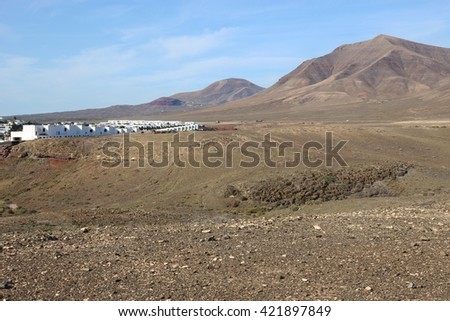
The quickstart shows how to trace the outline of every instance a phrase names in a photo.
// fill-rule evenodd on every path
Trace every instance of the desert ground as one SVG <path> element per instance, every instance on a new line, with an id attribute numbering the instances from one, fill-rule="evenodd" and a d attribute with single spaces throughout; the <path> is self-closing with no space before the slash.
<path id="1" fill-rule="evenodd" d="M 130 136 L 130 141 L 142 144 L 144 152 L 131 147 L 128 166 L 123 163 L 123 136 L 107 137 L 39 140 L 16 145 L 0 163 L 0 298 L 4 300 L 450 300 L 450 120 L 357 123 L 343 120 L 339 122 L 295 121 L 235 121 L 209 124 L 218 130 L 195 133 L 195 141 L 201 144 L 242 145 L 246 142 L 261 143 L 267 133 L 276 144 L 292 141 L 293 148 L 273 156 L 274 166 L 266 166 L 262 149 L 251 149 L 262 161 L 249 168 L 239 166 L 241 161 L 248 162 L 250 158 L 235 149 L 228 160 L 231 164 L 211 168 L 204 165 L 179 167 L 170 156 L 168 166 L 158 168 L 148 161 L 148 142 L 154 142 L 156 159 L 162 156 L 159 147 L 164 142 L 173 142 L 174 134 L 135 133 Z M 347 166 L 333 162 L 331 167 L 321 166 L 311 168 L 302 164 L 288 169 L 285 164 L 306 142 L 314 141 L 324 145 L 326 132 L 332 132 L 334 146 L 340 141 L 348 141 L 339 152 Z M 310 160 L 322 160 L 326 157 L 324 149 L 311 149 Z M 112 153 L 105 153 L 104 145 L 113 141 L 121 145 Z M 187 148 L 181 150 L 180 159 L 188 162 Z M 201 149 L 196 149 L 193 155 L 197 161 L 202 160 Z M 190 133 L 181 133 L 180 140 L 187 141 Z"/>

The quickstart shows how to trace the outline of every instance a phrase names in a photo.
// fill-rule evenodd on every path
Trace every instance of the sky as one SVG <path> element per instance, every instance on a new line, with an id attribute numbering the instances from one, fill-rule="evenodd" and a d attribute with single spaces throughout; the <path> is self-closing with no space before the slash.
<path id="1" fill-rule="evenodd" d="M 14 115 L 105 107 L 113 105 L 146 103 L 160 97 L 182 92 L 202 89 L 214 81 L 227 78 L 244 78 L 260 86 L 269 87 L 284 75 L 294 69 L 305 60 L 327 54 L 340 45 L 368 40 L 380 34 L 385 34 L 423 43 L 450 48 L 450 1 L 416 0 L 367 1 L 321 0 L 196 0 L 188 1 L 170 0 L 0 0 L 0 115 Z"/>

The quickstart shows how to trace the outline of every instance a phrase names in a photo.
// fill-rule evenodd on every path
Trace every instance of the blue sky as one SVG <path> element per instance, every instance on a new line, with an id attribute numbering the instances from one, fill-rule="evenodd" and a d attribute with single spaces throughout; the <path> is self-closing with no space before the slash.
<path id="1" fill-rule="evenodd" d="M 118 104 L 137 104 L 184 91 L 198 90 L 217 80 L 233 77 L 244 78 L 264 87 L 271 85 L 306 59 L 322 56 L 342 44 L 367 40 L 379 34 L 387 34 L 411 40 L 444 47 L 450 47 L 450 1 L 442 1 L 350 1 L 336 0 L 316 1 L 286 0 L 271 1 L 221 0 L 196 1 L 124 0 L 0 0 L 0 115 L 34 113 L 102 107 Z"/>

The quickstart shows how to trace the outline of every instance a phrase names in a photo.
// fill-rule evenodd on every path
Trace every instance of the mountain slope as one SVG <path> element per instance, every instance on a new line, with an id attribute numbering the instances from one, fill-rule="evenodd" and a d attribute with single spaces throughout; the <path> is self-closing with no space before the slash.
<path id="1" fill-rule="evenodd" d="M 384 35 L 380 35 L 370 40 L 353 44 L 340 46 L 330 53 L 321 57 L 305 61 L 295 69 L 281 78 L 277 83 L 257 95 L 203 111 L 189 112 L 186 116 L 199 119 L 220 119 L 224 120 L 265 118 L 280 119 L 322 119 L 326 120 L 345 119 L 369 119 L 374 120 L 432 118 L 450 117 L 450 49 L 431 46 Z"/>
<path id="2" fill-rule="evenodd" d="M 330 100 L 346 102 L 353 102 L 390 99 L 422 94 L 443 87 L 449 83 L 450 71 L 450 49 L 435 47 L 384 35 L 380 35 L 371 40 L 350 45 L 345 45 L 337 48 L 333 52 L 322 57 L 306 61 L 293 71 L 283 77 L 267 91 L 267 95 L 278 96 L 285 101 L 294 101 L 301 103 L 313 101 L 324 102 Z"/>
<path id="3" fill-rule="evenodd" d="M 181 93 L 171 96 L 171 98 L 175 98 L 184 101 L 189 105 L 216 105 L 237 100 L 254 95 L 255 94 L 264 90 L 264 88 L 256 85 L 244 79 L 230 78 L 215 82 L 203 89 L 198 91 Z"/>

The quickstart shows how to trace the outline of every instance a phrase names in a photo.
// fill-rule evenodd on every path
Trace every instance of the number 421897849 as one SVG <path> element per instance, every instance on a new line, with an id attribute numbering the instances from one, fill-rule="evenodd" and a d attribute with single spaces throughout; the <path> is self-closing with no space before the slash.
<path id="1" fill-rule="evenodd" d="M 311 316 L 309 317 L 320 316 L 329 316 L 331 312 L 331 306 L 315 306 L 309 305 L 311 306 L 264 306 L 259 312 L 259 314 L 270 317 L 271 316 L 287 316 L 285 317 L 294 316 L 300 316 L 304 317 Z"/>

